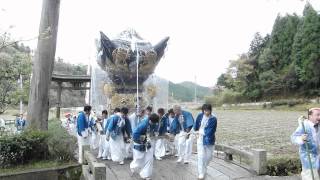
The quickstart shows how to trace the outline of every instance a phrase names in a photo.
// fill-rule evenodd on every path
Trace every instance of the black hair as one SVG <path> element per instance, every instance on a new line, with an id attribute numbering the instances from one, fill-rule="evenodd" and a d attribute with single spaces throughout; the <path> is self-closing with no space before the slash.
<path id="1" fill-rule="evenodd" d="M 122 114 L 127 115 L 129 111 L 130 110 L 126 107 L 122 107 L 121 109 L 121 113 L 124 113 Z"/>
<path id="2" fill-rule="evenodd" d="M 120 108 L 116 107 L 113 112 L 116 113 L 121 112 Z"/>
<path id="3" fill-rule="evenodd" d="M 92 108 L 90 105 L 86 105 L 85 107 L 84 105 L 84 110 L 85 112 L 89 111 L 90 112 Z"/>
<path id="4" fill-rule="evenodd" d="M 158 123 L 159 121 L 159 117 L 156 113 L 152 113 L 149 117 L 149 121 L 150 119 L 152 123 Z"/>
<path id="5" fill-rule="evenodd" d="M 202 109 L 203 111 L 208 110 L 211 112 L 212 112 L 212 108 L 211 104 L 203 104 Z"/>
<path id="6" fill-rule="evenodd" d="M 108 111 L 107 110 L 103 110 L 102 113 L 103 114 L 104 114 L 108 115 Z"/>
<path id="7" fill-rule="evenodd" d="M 172 108 L 168 110 L 168 114 L 172 114 L 170 113 L 174 114 L 174 112 Z"/>
<path id="8" fill-rule="evenodd" d="M 165 112 L 164 108 L 159 108 L 157 112 L 159 113 L 157 114 L 163 114 L 161 115 L 165 114 Z"/>
<path id="9" fill-rule="evenodd" d="M 147 110 L 151 112 L 152 112 L 153 109 L 152 106 L 147 106 L 146 109 Z"/>

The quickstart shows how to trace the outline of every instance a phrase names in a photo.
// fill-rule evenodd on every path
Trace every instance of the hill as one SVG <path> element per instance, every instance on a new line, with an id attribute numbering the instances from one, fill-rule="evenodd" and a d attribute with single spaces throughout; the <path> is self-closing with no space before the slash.
<path id="1" fill-rule="evenodd" d="M 195 87 L 196 85 L 197 93 L 197 100 L 203 100 L 205 96 L 210 95 L 212 91 L 211 92 L 210 88 L 201 86 L 189 81 L 184 81 L 186 82 L 177 83 L 169 82 L 169 96 L 175 98 L 173 99 L 179 100 L 185 102 L 189 102 L 194 100 L 195 96 Z"/>

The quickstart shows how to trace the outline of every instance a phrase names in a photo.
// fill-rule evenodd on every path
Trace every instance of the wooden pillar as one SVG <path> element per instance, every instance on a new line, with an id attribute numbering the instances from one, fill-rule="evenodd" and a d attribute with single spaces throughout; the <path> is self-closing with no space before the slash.
<path id="1" fill-rule="evenodd" d="M 62 86 L 62 82 L 58 82 L 57 97 L 57 101 L 56 114 L 56 118 L 59 119 L 60 119 L 60 115 L 61 101 Z"/>

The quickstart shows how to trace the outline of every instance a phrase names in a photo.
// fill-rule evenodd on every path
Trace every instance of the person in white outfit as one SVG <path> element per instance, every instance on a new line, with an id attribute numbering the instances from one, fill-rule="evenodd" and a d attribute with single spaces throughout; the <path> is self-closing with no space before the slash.
<path id="1" fill-rule="evenodd" d="M 97 126 L 99 130 L 99 147 L 98 154 L 97 158 L 102 158 L 103 160 L 110 159 L 111 159 L 110 152 L 109 142 L 106 139 L 104 126 L 105 128 L 108 121 L 108 114 L 107 110 L 103 110 L 102 113 L 102 120 L 97 123 Z M 100 127 L 102 128 L 99 128 Z"/>
<path id="2" fill-rule="evenodd" d="M 197 140 L 198 166 L 198 171 L 199 179 L 204 179 L 207 171 L 207 167 L 213 156 L 214 147 L 215 143 L 215 134 L 217 126 L 217 121 L 216 117 L 212 114 L 212 108 L 211 104 L 204 104 L 202 107 L 202 111 L 197 117 L 193 127 L 193 131 L 196 132 L 197 136 L 198 136 Z"/>
<path id="3" fill-rule="evenodd" d="M 117 162 L 121 165 L 125 164 L 124 163 L 124 159 L 126 155 L 125 147 L 125 143 L 123 133 L 124 128 L 125 128 L 129 127 L 125 125 L 125 120 L 123 117 L 123 112 L 117 112 L 112 116 L 110 117 L 110 121 L 107 128 L 106 134 L 106 138 L 109 143 L 110 148 L 111 156 L 112 161 Z"/>
<path id="4" fill-rule="evenodd" d="M 299 153 L 302 166 L 302 170 L 301 174 L 302 180 L 312 180 L 312 172 L 314 179 L 319 180 L 320 162 L 320 154 L 319 150 L 320 144 L 320 133 L 319 129 L 320 115 L 320 108 L 311 108 L 308 112 L 308 118 L 300 117 L 299 120 L 299 126 L 291 136 L 291 140 L 293 144 L 299 145 Z"/>
<path id="5" fill-rule="evenodd" d="M 175 105 L 173 109 L 175 114 L 175 118 L 172 123 L 171 128 L 171 133 L 178 137 L 178 158 L 177 163 L 184 161 L 185 164 L 188 164 L 190 160 L 192 153 L 193 135 L 191 136 L 190 132 L 193 126 L 194 120 L 192 114 L 189 112 L 181 110 L 181 106 Z"/>
<path id="6" fill-rule="evenodd" d="M 133 149 L 133 160 L 130 164 L 130 169 L 132 173 L 138 172 L 141 178 L 146 179 L 151 179 L 153 168 L 153 156 L 154 148 L 151 142 L 153 137 L 155 136 L 155 132 L 157 131 L 157 124 L 159 121 L 159 116 L 154 113 L 144 119 L 133 132 L 133 140 L 134 144 Z"/>
<path id="7" fill-rule="evenodd" d="M 89 118 L 91 110 L 91 106 L 84 106 L 84 111 L 79 112 L 77 120 L 77 131 L 79 154 L 79 158 L 78 162 L 81 164 L 83 163 L 83 159 L 82 153 L 83 155 L 82 145 L 89 145 L 88 131 L 89 125 Z"/>
<path id="8" fill-rule="evenodd" d="M 167 131 L 170 135 L 174 135 L 173 136 L 173 138 L 169 140 L 165 140 L 166 144 L 166 150 L 169 152 L 165 155 L 176 155 L 174 156 L 178 157 L 177 151 L 178 145 L 178 136 L 174 136 L 175 135 L 174 132 L 171 132 L 171 128 L 173 120 L 175 119 L 175 115 L 173 110 L 172 108 L 168 110 L 167 117 L 168 122 L 167 123 Z"/>
<path id="9" fill-rule="evenodd" d="M 166 152 L 165 140 L 165 136 L 167 131 L 167 125 L 168 119 L 163 108 L 159 108 L 158 111 L 157 111 L 160 118 L 158 128 L 158 137 L 155 143 L 155 155 L 156 159 L 161 161 L 164 156 L 165 156 Z"/>

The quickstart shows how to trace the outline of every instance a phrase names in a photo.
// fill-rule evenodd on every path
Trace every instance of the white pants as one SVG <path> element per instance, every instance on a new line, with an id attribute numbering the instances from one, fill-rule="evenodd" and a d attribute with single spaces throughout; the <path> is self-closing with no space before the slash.
<path id="1" fill-rule="evenodd" d="M 155 147 L 155 153 L 154 153 L 156 158 L 160 158 L 164 156 L 165 156 L 166 151 L 165 144 L 165 139 L 161 138 L 160 138 L 156 140 Z"/>
<path id="2" fill-rule="evenodd" d="M 92 149 L 96 149 L 98 146 L 99 141 L 99 137 L 97 136 L 99 136 L 96 132 L 92 132 L 90 138 L 90 148 Z"/>
<path id="3" fill-rule="evenodd" d="M 302 169 L 301 176 L 302 180 L 312 180 L 312 178 L 311 169 Z M 315 180 L 319 180 L 320 179 L 319 176 L 318 171 L 317 169 L 313 169 L 314 178 Z"/>
<path id="4" fill-rule="evenodd" d="M 207 169 L 207 167 L 209 163 L 212 159 L 213 155 L 214 147 L 213 145 L 203 145 L 203 138 L 198 138 L 197 140 L 197 144 L 198 162 L 198 172 L 199 176 L 205 176 Z"/>
<path id="5" fill-rule="evenodd" d="M 133 144 L 131 143 L 125 143 L 125 151 L 126 153 L 125 158 L 132 158 L 133 156 L 133 149 L 132 151 L 133 147 Z"/>
<path id="6" fill-rule="evenodd" d="M 187 137 L 186 135 L 187 133 L 183 131 L 180 132 L 180 133 L 175 136 L 178 136 L 178 149 L 177 147 L 178 153 L 178 157 L 184 159 L 184 161 L 189 161 L 192 154 L 192 151 L 193 137 L 191 134 L 187 140 L 186 137 Z"/>
<path id="7" fill-rule="evenodd" d="M 112 161 L 119 162 L 123 161 L 125 157 L 125 144 L 123 139 L 123 135 L 121 134 L 115 137 L 117 138 L 114 139 L 110 137 L 109 143 L 111 156 Z"/>
<path id="8" fill-rule="evenodd" d="M 110 157 L 110 150 L 109 143 L 110 142 L 106 141 L 106 135 L 99 135 L 99 146 L 98 157 L 100 157 L 105 158 Z"/>
<path id="9" fill-rule="evenodd" d="M 79 157 L 78 161 L 81 165 L 83 162 L 83 152 L 82 145 L 89 145 L 89 139 L 88 137 L 84 138 L 81 136 L 80 137 L 77 133 L 78 145 L 79 153 Z"/>
<path id="10" fill-rule="evenodd" d="M 133 160 L 130 164 L 130 169 L 135 172 L 138 171 L 141 178 L 144 178 L 151 177 L 153 168 L 153 147 L 152 147 L 145 152 L 139 151 L 135 149 L 133 149 Z"/>

